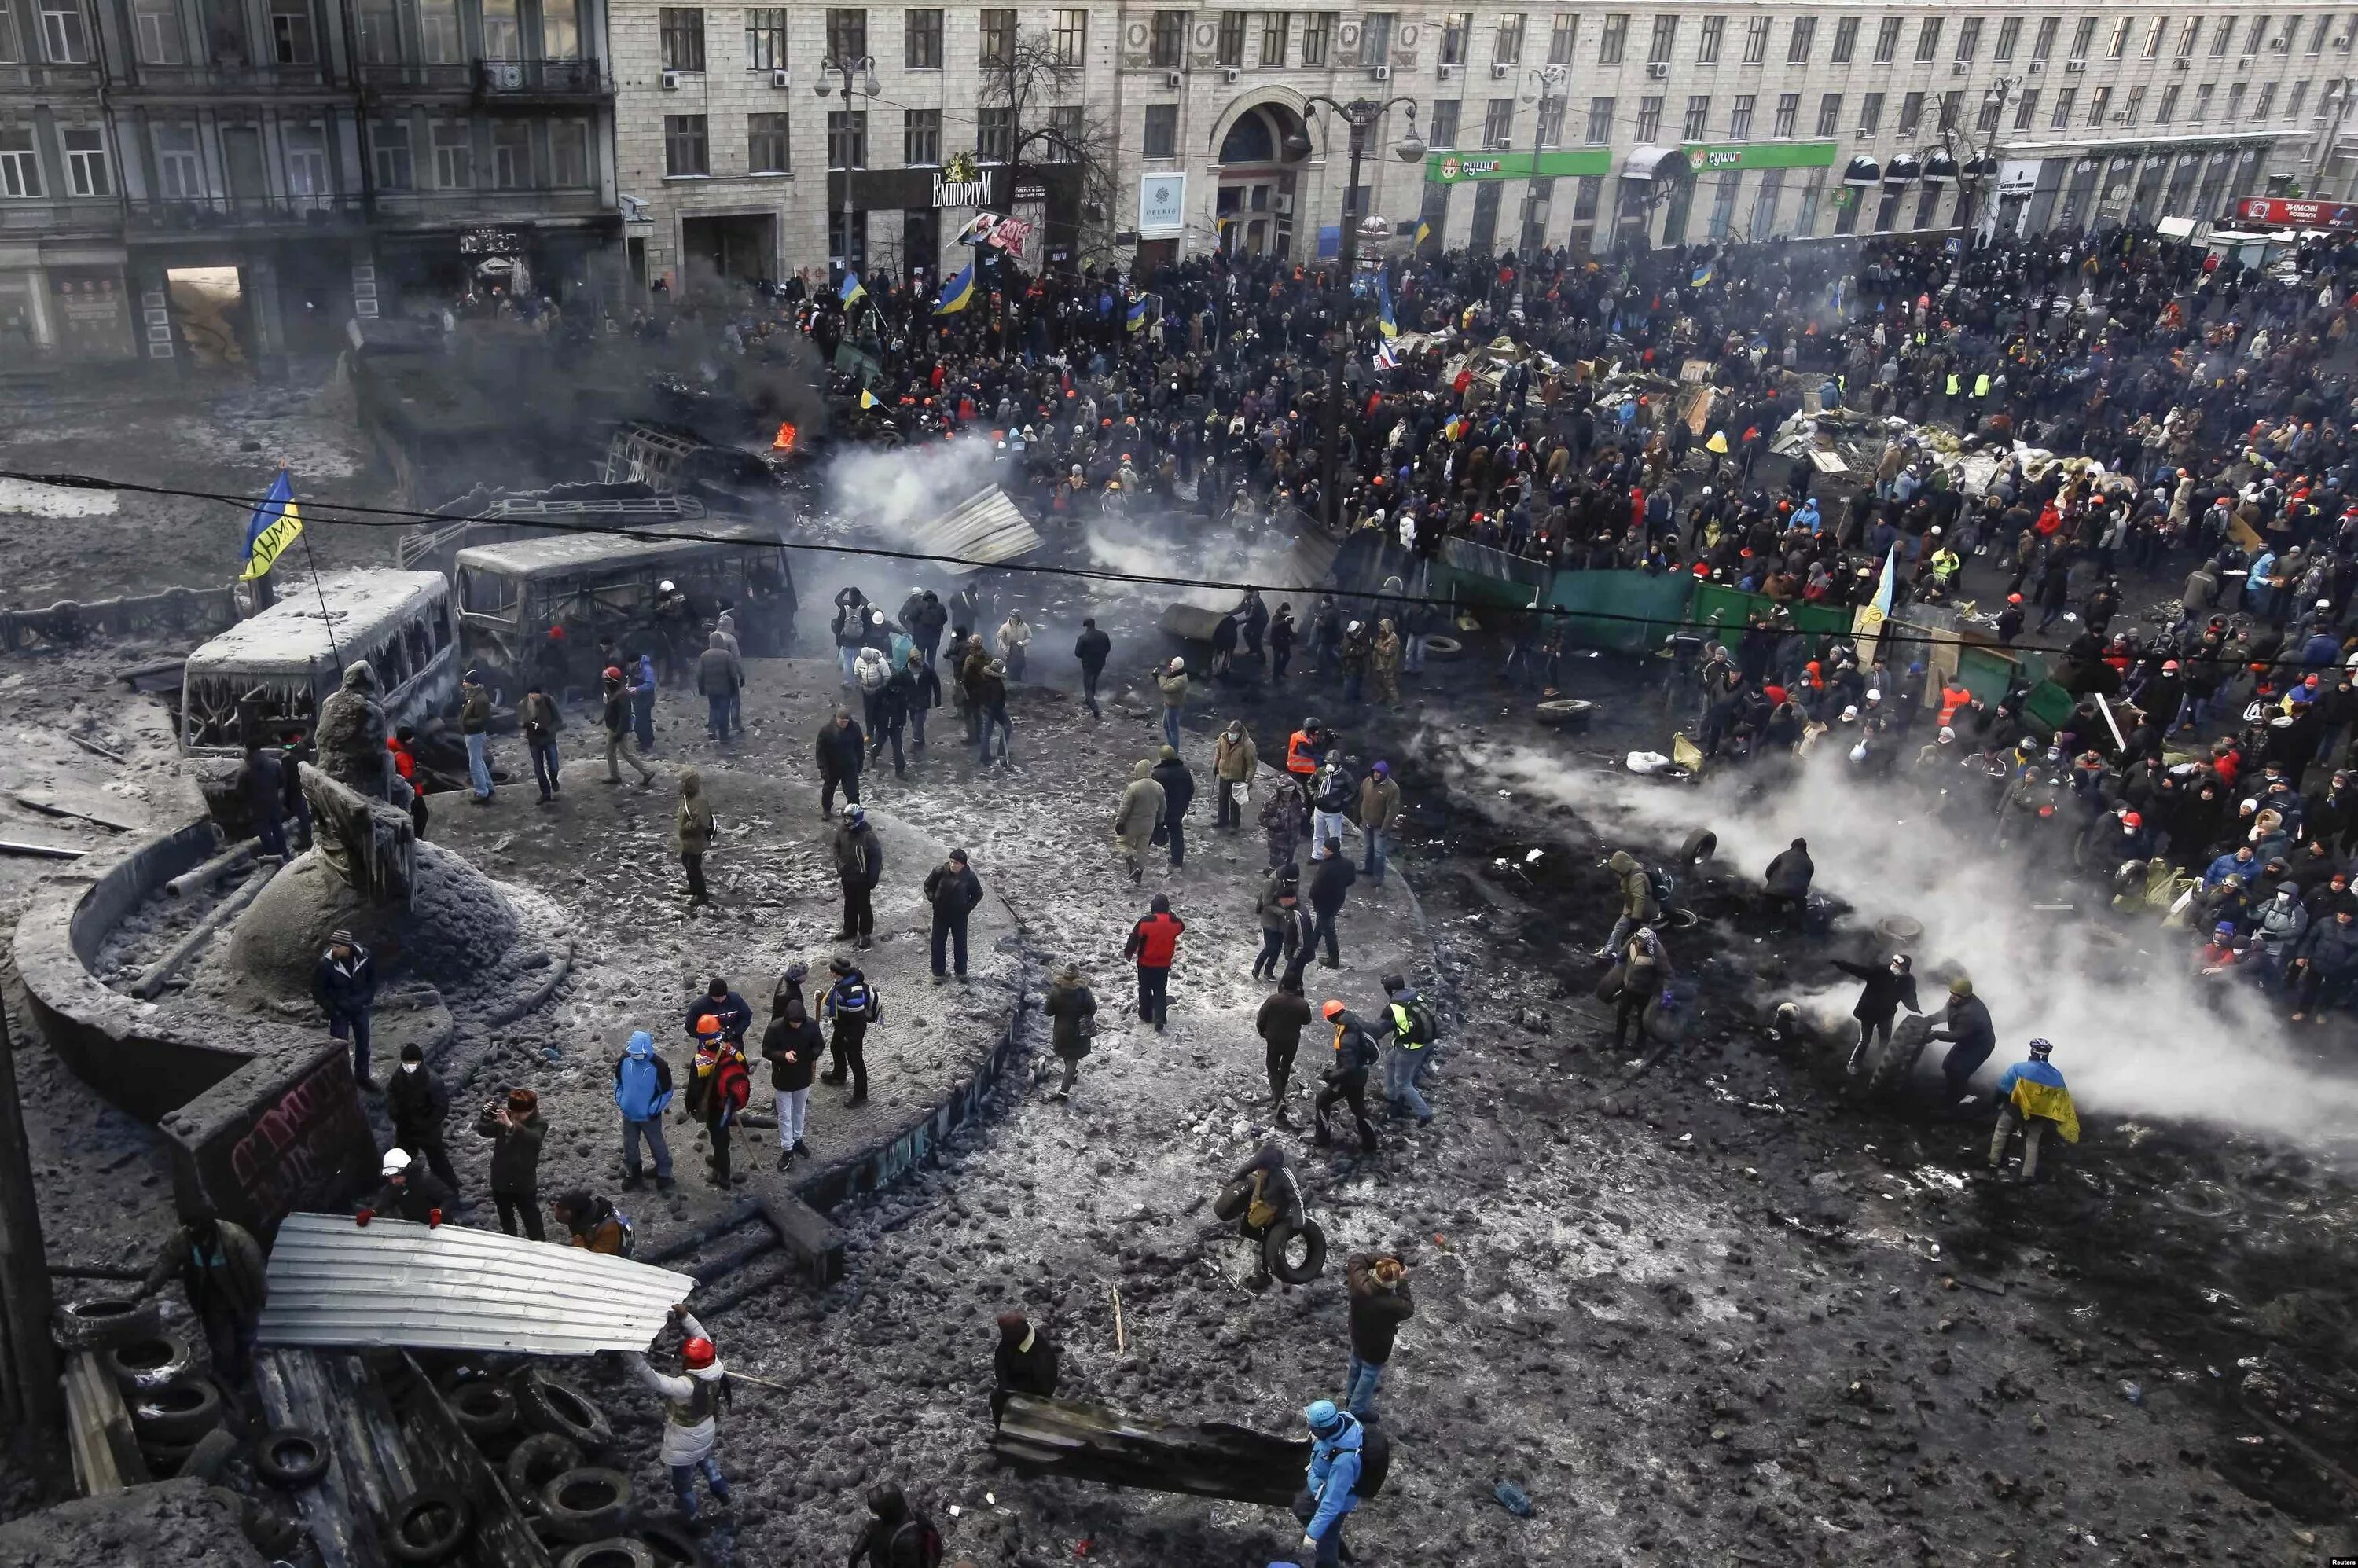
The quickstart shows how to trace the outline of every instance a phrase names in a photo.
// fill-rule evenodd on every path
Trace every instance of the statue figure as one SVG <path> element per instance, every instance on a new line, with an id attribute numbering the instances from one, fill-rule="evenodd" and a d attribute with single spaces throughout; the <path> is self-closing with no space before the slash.
<path id="1" fill-rule="evenodd" d="M 320 705 L 313 739 L 320 770 L 335 781 L 364 795 L 389 802 L 392 798 L 391 780 L 396 776 L 386 744 L 390 720 L 377 697 L 376 676 L 370 664 L 357 660 L 344 669 L 341 689 Z"/>

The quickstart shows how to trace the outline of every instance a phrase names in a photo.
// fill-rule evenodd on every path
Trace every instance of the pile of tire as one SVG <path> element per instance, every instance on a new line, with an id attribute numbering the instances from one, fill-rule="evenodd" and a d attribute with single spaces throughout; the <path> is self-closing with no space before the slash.
<path id="1" fill-rule="evenodd" d="M 156 1302 L 109 1296 L 87 1296 L 70 1301 L 58 1310 L 53 1336 L 62 1349 L 94 1353 L 121 1392 L 137 1442 L 151 1475 L 159 1480 L 179 1476 L 200 1442 L 222 1426 L 225 1409 L 222 1391 L 211 1376 L 210 1353 L 200 1336 L 182 1327 L 164 1324 Z"/>

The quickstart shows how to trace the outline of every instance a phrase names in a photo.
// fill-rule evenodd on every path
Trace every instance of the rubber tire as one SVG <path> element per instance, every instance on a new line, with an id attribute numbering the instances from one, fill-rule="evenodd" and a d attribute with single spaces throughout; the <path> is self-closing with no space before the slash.
<path id="1" fill-rule="evenodd" d="M 1595 704 L 1588 700 L 1573 698 L 1552 698 L 1541 701 L 1535 710 L 1536 719 L 1543 724 L 1564 729 L 1575 729 L 1585 726 L 1593 716 Z"/>
<path id="2" fill-rule="evenodd" d="M 126 1396 L 126 1402 L 135 1403 L 137 1396 L 202 1374 L 209 1359 L 202 1347 L 178 1330 L 167 1327 L 148 1336 L 108 1348 L 102 1354 L 104 1365 Z"/>
<path id="3" fill-rule="evenodd" d="M 52 1337 L 62 1350 L 103 1350 L 159 1335 L 162 1326 L 159 1303 L 152 1300 L 135 1303 L 124 1297 L 82 1296 L 60 1304 L 53 1318 Z"/>
<path id="4" fill-rule="evenodd" d="M 1695 1005 L 1693 998 L 1682 998 L 1680 1005 L 1666 1011 L 1661 1007 L 1659 994 L 1648 1000 L 1639 1016 L 1640 1028 L 1646 1038 L 1666 1044 L 1675 1044 L 1683 1041 L 1692 1031 Z"/>
<path id="5" fill-rule="evenodd" d="M 537 1433 L 525 1437 L 508 1454 L 502 1471 L 511 1495 L 527 1513 L 537 1508 L 541 1487 L 556 1476 L 580 1467 L 585 1460 L 580 1449 L 571 1439 L 557 1433 Z"/>
<path id="6" fill-rule="evenodd" d="M 444 1396 L 460 1427 L 478 1444 L 505 1435 L 515 1428 L 518 1419 L 518 1400 L 509 1388 L 485 1379 L 471 1379 L 450 1388 Z"/>
<path id="7" fill-rule="evenodd" d="M 1263 1242 L 1263 1258 L 1271 1274 L 1287 1285 L 1305 1285 L 1322 1277 L 1327 1259 L 1327 1245 L 1324 1232 L 1314 1220 L 1304 1217 L 1299 1220 L 1284 1219 L 1272 1226 Z M 1287 1246 L 1298 1233 L 1308 1243 L 1303 1265 L 1297 1270 L 1288 1262 Z"/>
<path id="8" fill-rule="evenodd" d="M 652 1548 L 639 1539 L 617 1536 L 585 1543 L 572 1548 L 558 1560 L 557 1568 L 659 1568 L 659 1560 Z"/>
<path id="9" fill-rule="evenodd" d="M 661 1520 L 644 1520 L 633 1528 L 636 1537 L 654 1550 L 659 1568 L 707 1568 L 708 1560 L 699 1545 L 691 1535 Z"/>
<path id="10" fill-rule="evenodd" d="M 1696 828 L 1689 834 L 1683 843 L 1680 855 L 1681 864 L 1691 867 L 1710 860 L 1715 853 L 1718 842 L 1716 833 L 1705 828 Z"/>
<path id="11" fill-rule="evenodd" d="M 217 1426 L 196 1442 L 188 1459 L 183 1463 L 180 1474 L 212 1483 L 218 1482 L 222 1472 L 239 1449 L 241 1442 L 233 1433 Z"/>
<path id="12" fill-rule="evenodd" d="M 1428 657 L 1446 658 L 1455 656 L 1463 652 L 1464 643 L 1455 637 L 1441 634 L 1431 634 L 1425 640 L 1425 653 Z"/>
<path id="13" fill-rule="evenodd" d="M 540 1510 L 546 1532 L 565 1541 L 578 1543 L 594 1541 L 616 1535 L 625 1527 L 633 1508 L 633 1486 L 629 1475 L 619 1470 L 597 1466 L 580 1466 L 559 1475 L 544 1485 L 540 1494 Z M 571 1507 L 561 1500 L 568 1490 L 590 1483 L 604 1484 L 611 1493 L 610 1500 L 589 1509 Z"/>
<path id="14" fill-rule="evenodd" d="M 1230 1184 L 1217 1195 L 1211 1207 L 1214 1217 L 1223 1222 L 1233 1221 L 1244 1214 L 1249 1206 L 1252 1188 L 1249 1179 Z"/>
<path id="15" fill-rule="evenodd" d="M 611 1422 L 597 1402 L 579 1387 L 536 1369 L 525 1372 L 514 1384 L 521 1423 L 528 1433 L 564 1436 L 587 1453 L 603 1451 L 614 1438 Z"/>
<path id="16" fill-rule="evenodd" d="M 1869 1099 L 1881 1099 L 1896 1095 L 1903 1089 L 1926 1045 L 1931 1023 L 1922 1017 L 1909 1017 L 1895 1026 L 1888 1043 L 1883 1046 L 1870 1067 L 1865 1089 Z"/>
<path id="17" fill-rule="evenodd" d="M 289 1490 L 300 1490 L 315 1484 L 326 1474 L 332 1450 L 327 1434 L 316 1429 L 290 1426 L 271 1429 L 256 1444 L 252 1463 L 257 1475 L 269 1485 Z"/>
<path id="18" fill-rule="evenodd" d="M 1595 999 L 1605 1003 L 1617 1001 L 1625 987 L 1626 976 L 1626 964 L 1617 961 L 1600 977 L 1594 989 Z"/>
<path id="19" fill-rule="evenodd" d="M 392 1509 L 382 1541 L 390 1559 L 415 1568 L 432 1568 L 455 1554 L 468 1540 L 474 1521 L 472 1507 L 461 1493 L 452 1487 L 429 1486 L 407 1496 Z M 451 1516 L 449 1529 L 423 1538 L 413 1533 L 412 1525 L 437 1509 Z"/>
<path id="20" fill-rule="evenodd" d="M 145 1442 L 171 1444 L 192 1444 L 221 1424 L 223 1413 L 222 1393 L 209 1379 L 191 1379 L 146 1391 L 142 1400 L 131 1406 L 130 1414 L 135 1436 Z"/>
<path id="21" fill-rule="evenodd" d="M 138 1448 L 152 1478 L 158 1481 L 173 1479 L 178 1476 L 197 1445 L 194 1442 L 179 1444 L 141 1440 Z"/>

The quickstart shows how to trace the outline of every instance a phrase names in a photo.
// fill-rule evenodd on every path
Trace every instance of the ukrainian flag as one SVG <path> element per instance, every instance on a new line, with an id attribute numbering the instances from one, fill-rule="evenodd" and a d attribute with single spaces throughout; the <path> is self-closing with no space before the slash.
<path id="1" fill-rule="evenodd" d="M 970 262 L 945 284 L 933 313 L 936 315 L 954 313 L 964 309 L 972 302 L 975 291 L 974 265 Z"/>
<path id="2" fill-rule="evenodd" d="M 865 296 L 867 292 L 855 272 L 848 268 L 838 292 L 839 300 L 847 309 L 856 301 Z"/>
<path id="3" fill-rule="evenodd" d="M 859 407 L 863 410 L 880 406 L 882 402 L 864 387 L 860 392 L 859 401 Z"/>
<path id="4" fill-rule="evenodd" d="M 1148 309 L 1148 298 L 1141 297 L 1129 306 L 1127 316 L 1127 330 L 1133 332 L 1141 330 L 1146 324 Z"/>
<path id="5" fill-rule="evenodd" d="M 1378 296 L 1379 307 L 1379 328 L 1385 339 L 1398 338 L 1399 332 L 1389 286 L 1388 273 L 1379 269 L 1378 276 Z"/>
<path id="6" fill-rule="evenodd" d="M 256 504 L 250 518 L 243 543 L 246 565 L 241 575 L 246 580 L 260 579 L 269 571 L 278 556 L 301 535 L 303 525 L 298 508 L 292 499 L 290 474 L 282 468 L 264 498 Z"/>
<path id="7" fill-rule="evenodd" d="M 1432 228 L 1429 222 L 1420 219 L 1412 243 L 1412 249 L 1421 250 L 1431 235 Z"/>
<path id="8" fill-rule="evenodd" d="M 1704 287 L 1711 283 L 1715 276 L 1715 259 L 1706 261 L 1693 269 L 1691 277 L 1691 286 L 1697 287 Z"/>

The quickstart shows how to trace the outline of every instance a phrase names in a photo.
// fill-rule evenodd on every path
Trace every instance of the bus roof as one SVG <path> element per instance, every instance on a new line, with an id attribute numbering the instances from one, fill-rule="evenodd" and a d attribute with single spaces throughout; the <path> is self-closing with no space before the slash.
<path id="1" fill-rule="evenodd" d="M 372 568 L 349 570 L 319 578 L 317 588 L 292 578 L 279 587 L 284 596 L 265 610 L 209 640 L 188 657 L 187 667 L 191 676 L 214 668 L 292 674 L 329 667 L 357 646 L 371 642 L 390 622 L 449 597 L 448 579 L 434 572 Z"/>
<path id="2" fill-rule="evenodd" d="M 454 557 L 455 567 L 481 568 L 514 578 L 532 579 L 593 567 L 622 567 L 665 557 L 719 552 L 784 543 L 773 525 L 708 518 L 694 523 L 663 525 L 644 537 L 602 531 L 565 534 L 461 548 Z M 682 536 L 665 537 L 676 530 Z"/>

